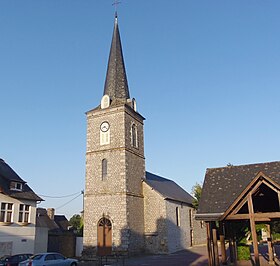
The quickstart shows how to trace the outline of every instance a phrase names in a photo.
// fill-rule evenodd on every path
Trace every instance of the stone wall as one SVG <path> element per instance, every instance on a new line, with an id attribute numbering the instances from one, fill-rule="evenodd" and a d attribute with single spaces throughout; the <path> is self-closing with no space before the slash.
<path id="1" fill-rule="evenodd" d="M 168 251 L 173 252 L 188 248 L 191 246 L 191 230 L 192 230 L 189 217 L 190 212 L 192 208 L 184 203 L 177 202 L 169 200 L 166 200 L 167 209 L 167 213 L 168 241 Z M 178 222 L 177 219 L 177 213 L 178 212 Z"/>
<path id="2" fill-rule="evenodd" d="M 166 213 L 166 205 L 164 200 L 162 196 L 157 192 L 153 190 L 150 186 L 143 182 L 144 206 L 144 216 L 145 232 L 144 232 L 146 252 L 151 253 L 168 253 L 167 240 Z"/>
<path id="3" fill-rule="evenodd" d="M 195 220 L 193 217 L 194 223 L 193 221 L 194 227 L 194 235 L 193 233 L 194 241 L 194 245 L 203 245 L 207 243 L 207 236 L 206 227 L 206 223 L 203 221 Z M 194 214 L 195 216 L 195 213 Z"/>
<path id="4" fill-rule="evenodd" d="M 140 115 L 136 113 L 130 108 L 121 104 L 120 106 L 104 109 L 97 109 L 87 113 L 88 123 L 87 134 L 86 175 L 84 206 L 84 247 L 97 247 L 97 229 L 98 221 L 103 217 L 108 218 L 112 224 L 112 239 L 113 251 L 120 252 L 126 251 L 135 253 L 143 251 L 144 243 L 143 239 L 144 223 L 143 197 L 142 188 L 142 179 L 145 173 L 145 166 L 143 136 L 143 122 Z M 110 143 L 105 145 L 100 145 L 100 125 L 106 120 L 110 125 Z M 133 148 L 131 140 L 131 124 L 137 125 L 137 131 L 138 145 Z M 102 160 L 107 159 L 107 175 L 102 177 Z"/>

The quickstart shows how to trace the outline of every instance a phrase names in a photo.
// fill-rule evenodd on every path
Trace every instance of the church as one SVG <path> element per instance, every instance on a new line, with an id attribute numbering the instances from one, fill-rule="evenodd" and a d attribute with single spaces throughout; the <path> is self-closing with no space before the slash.
<path id="1" fill-rule="evenodd" d="M 103 96 L 99 105 L 86 113 L 87 121 L 86 168 L 86 173 L 84 201 L 84 236 L 83 241 L 84 253 L 94 255 L 152 253 L 161 254 L 175 252 L 206 241 L 206 233 L 203 223 L 194 220 L 195 209 L 192 204 L 193 197 L 173 181 L 159 176 L 146 171 L 145 167 L 144 144 L 144 118 L 137 110 L 136 100 L 131 98 L 126 73 L 117 17 L 116 13 Z"/>

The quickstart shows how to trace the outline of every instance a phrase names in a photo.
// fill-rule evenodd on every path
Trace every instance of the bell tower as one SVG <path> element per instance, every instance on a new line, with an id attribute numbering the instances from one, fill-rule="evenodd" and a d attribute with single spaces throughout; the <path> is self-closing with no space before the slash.
<path id="1" fill-rule="evenodd" d="M 135 99 L 130 98 L 118 24 L 118 18 L 116 14 L 104 89 L 104 93 L 99 106 L 87 112 L 86 176 L 84 202 L 84 250 L 91 250 L 101 255 L 122 252 L 138 253 L 143 249 L 144 245 L 143 235 L 144 231 L 144 205 L 142 189 L 142 181 L 145 176 L 144 139 L 143 125 L 144 117 L 137 112 Z"/>

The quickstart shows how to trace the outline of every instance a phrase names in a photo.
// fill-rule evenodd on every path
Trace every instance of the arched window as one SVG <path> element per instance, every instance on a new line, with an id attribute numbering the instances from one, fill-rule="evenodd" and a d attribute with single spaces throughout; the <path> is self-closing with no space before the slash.
<path id="1" fill-rule="evenodd" d="M 102 161 L 102 180 L 104 180 L 107 176 L 107 161 L 108 160 L 104 159 Z"/>
<path id="2" fill-rule="evenodd" d="M 134 124 L 132 124 L 131 131 L 131 143 L 133 147 L 138 147 L 137 131 L 137 126 Z"/>

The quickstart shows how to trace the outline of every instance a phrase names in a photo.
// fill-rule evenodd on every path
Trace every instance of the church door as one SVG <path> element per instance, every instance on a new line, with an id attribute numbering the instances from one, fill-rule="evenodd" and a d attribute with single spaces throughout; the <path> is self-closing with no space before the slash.
<path id="1" fill-rule="evenodd" d="M 97 235 L 98 245 L 97 253 L 99 256 L 103 256 L 110 255 L 112 251 L 112 226 L 110 220 L 106 218 L 102 218 L 98 223 Z"/>

